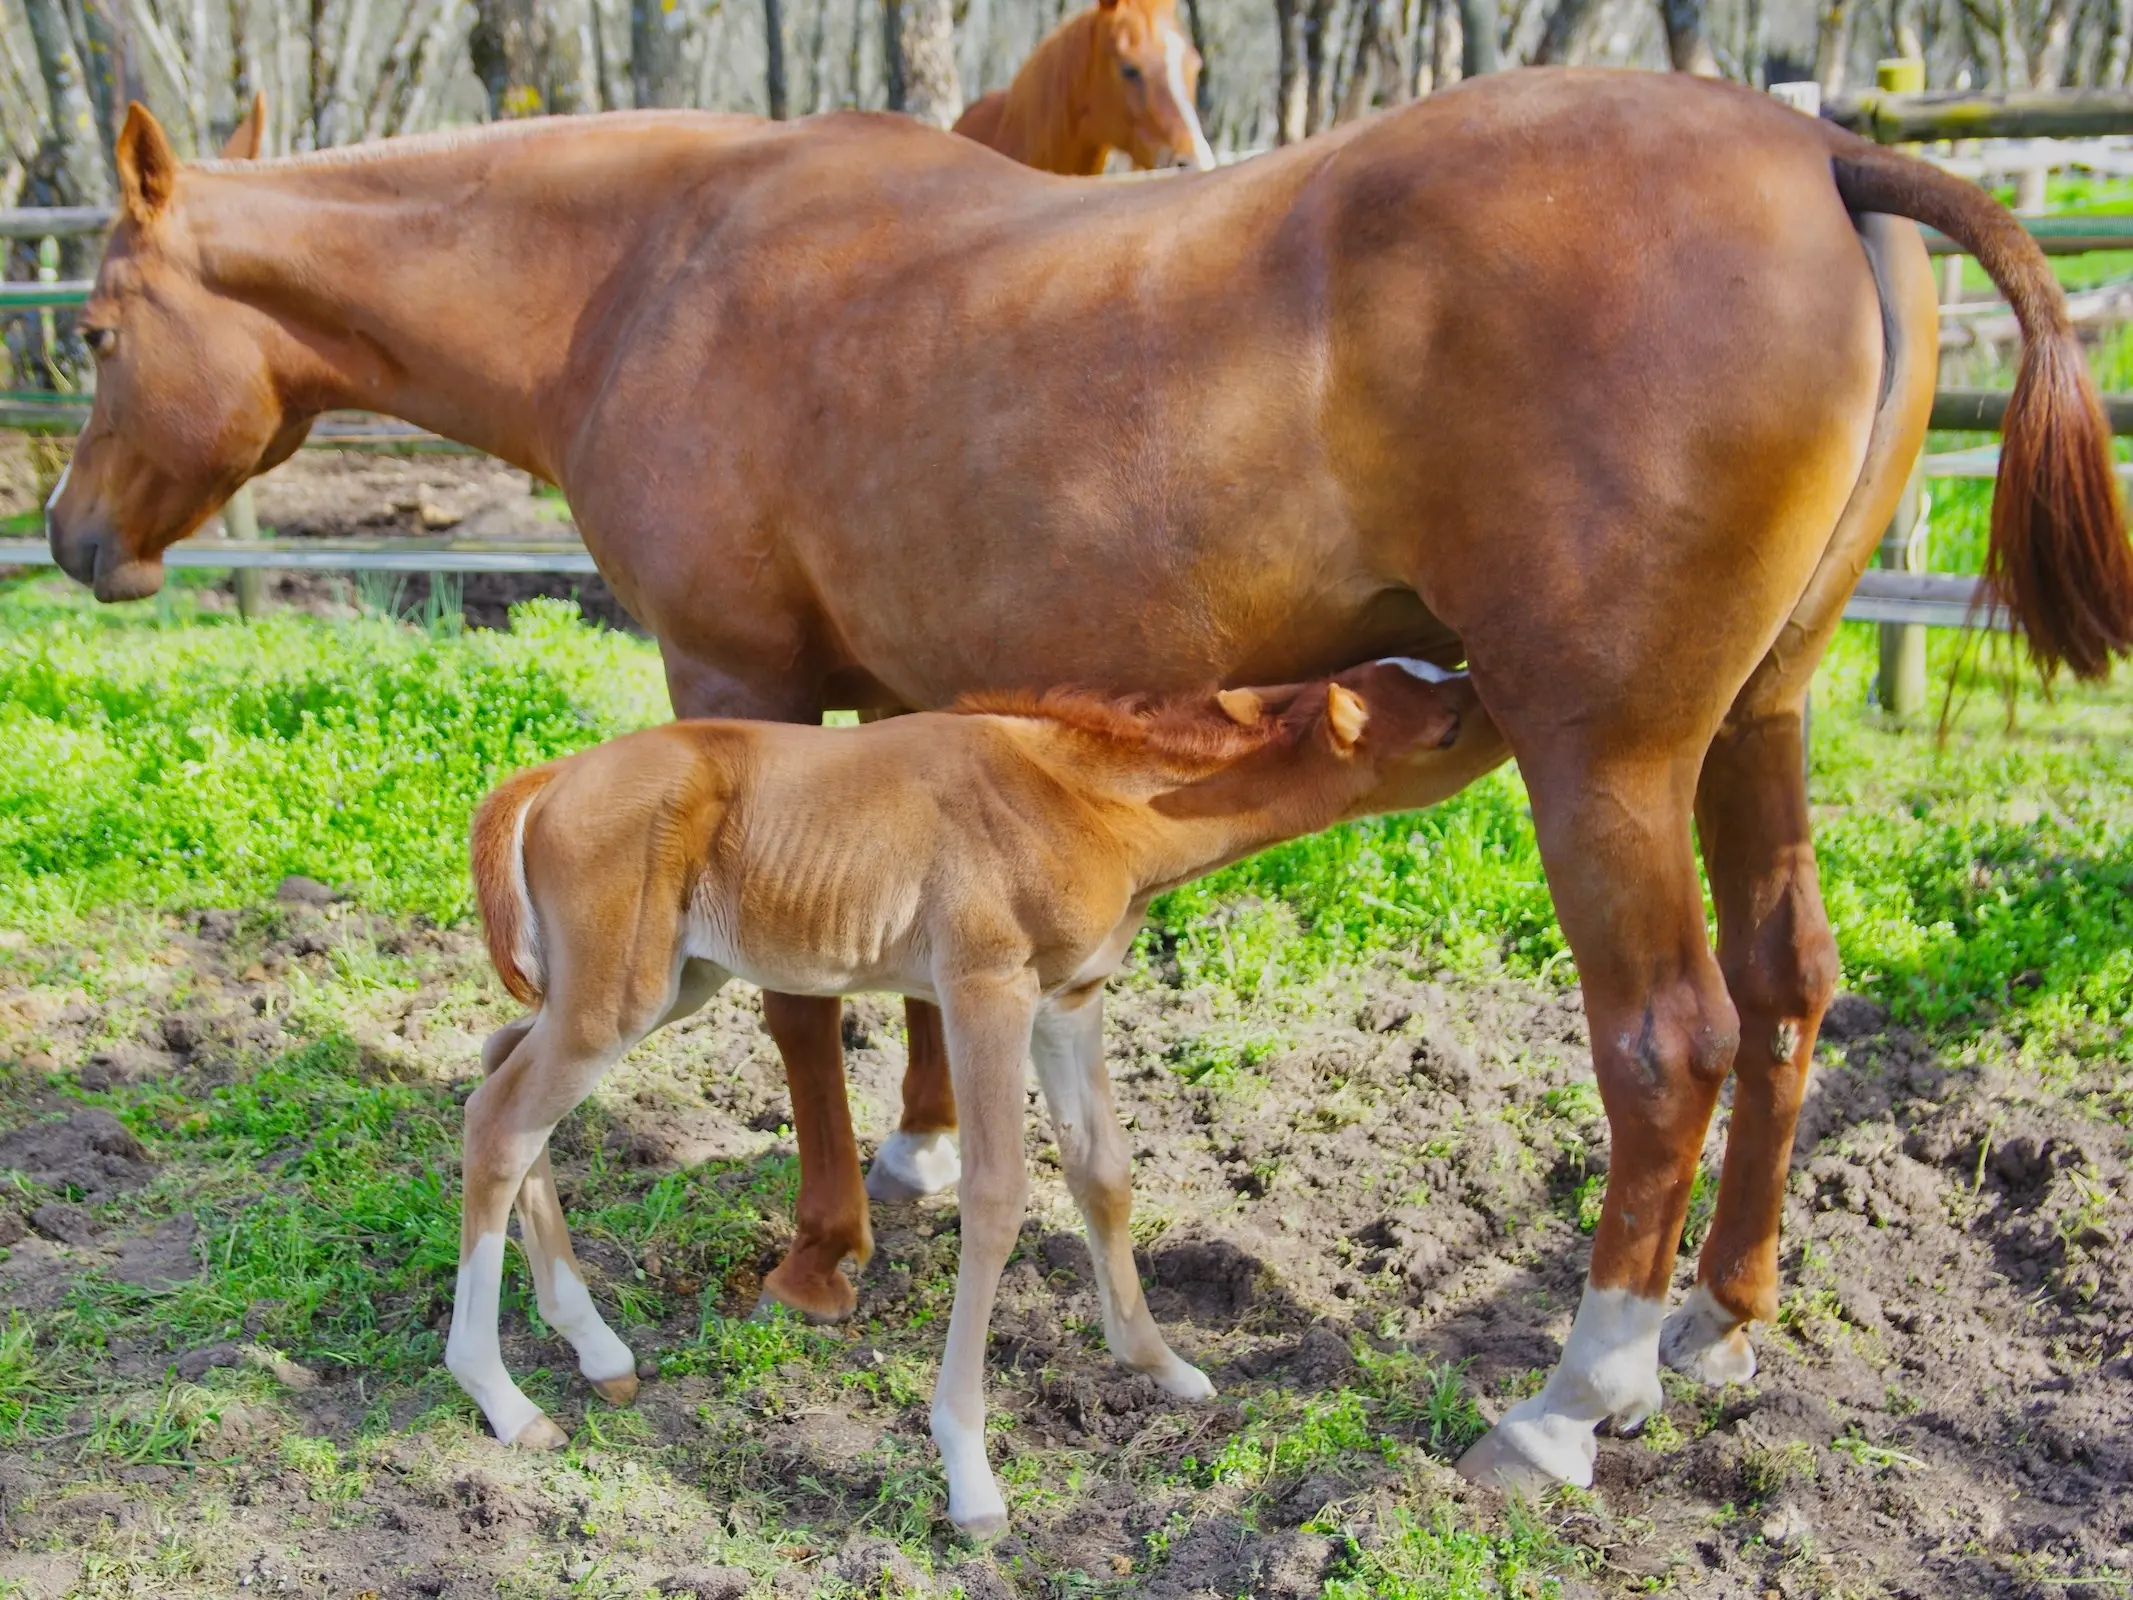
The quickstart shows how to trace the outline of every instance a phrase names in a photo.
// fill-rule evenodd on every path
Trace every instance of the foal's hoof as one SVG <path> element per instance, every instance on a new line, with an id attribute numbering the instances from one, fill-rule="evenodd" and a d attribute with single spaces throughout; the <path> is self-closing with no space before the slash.
<path id="1" fill-rule="evenodd" d="M 621 1407 L 630 1405 L 638 1395 L 640 1382 L 633 1370 L 619 1376 L 606 1379 L 587 1378 L 587 1382 L 602 1399 L 612 1406 Z"/>
<path id="2" fill-rule="evenodd" d="M 960 1156 L 949 1134 L 939 1132 L 914 1134 L 898 1131 L 884 1139 L 866 1176 L 865 1187 L 871 1199 L 885 1203 L 903 1203 L 940 1193 L 954 1186 L 960 1178 Z"/>
<path id="3" fill-rule="evenodd" d="M 1190 1363 L 1177 1359 L 1172 1367 L 1167 1370 L 1150 1374 L 1160 1389 L 1171 1399 L 1186 1403 L 1198 1404 L 1211 1400 L 1216 1394 L 1215 1386 L 1203 1371 Z"/>
<path id="4" fill-rule="evenodd" d="M 1541 1412 L 1520 1416 L 1520 1407 L 1514 1407 L 1498 1424 L 1459 1459 L 1456 1470 L 1471 1481 L 1534 1497 L 1565 1483 L 1587 1488 L 1592 1480 L 1597 1448 L 1591 1426 Z"/>
<path id="5" fill-rule="evenodd" d="M 509 1442 L 512 1449 L 532 1451 L 550 1451 L 562 1449 L 569 1443 L 569 1437 L 554 1422 L 544 1415 L 538 1415 L 523 1427 Z"/>
<path id="6" fill-rule="evenodd" d="M 1681 1307 L 1666 1318 L 1661 1331 L 1659 1353 L 1667 1366 L 1699 1382 L 1716 1387 L 1750 1382 L 1756 1373 L 1756 1357 L 1744 1323 L 1739 1323 L 1700 1282 L 1693 1288 Z"/>
<path id="7" fill-rule="evenodd" d="M 950 1521 L 963 1536 L 975 1541 L 989 1541 L 1002 1535 L 1008 1527 L 1008 1514 L 1004 1503 L 995 1492 L 988 1501 L 981 1501 L 959 1511 L 951 1499 L 949 1514 Z"/>

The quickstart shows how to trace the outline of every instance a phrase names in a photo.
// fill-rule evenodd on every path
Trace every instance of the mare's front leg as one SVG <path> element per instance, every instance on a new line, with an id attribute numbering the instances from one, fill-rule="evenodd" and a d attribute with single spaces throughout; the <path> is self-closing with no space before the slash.
<path id="1" fill-rule="evenodd" d="M 1706 941 L 1702 898 L 1689 836 L 1689 788 L 1697 765 L 1674 752 L 1666 759 L 1602 759 L 1582 750 L 1522 751 L 1540 846 L 1557 911 L 1580 970 L 1596 1073 L 1611 1132 L 1611 1165 L 1584 1294 L 1560 1360 L 1541 1392 L 1514 1405 L 1458 1465 L 1467 1476 L 1527 1491 L 1592 1481 L 1598 1423 L 1634 1429 L 1662 1402 L 1656 1365 L 1666 1297 L 1703 1137 L 1738 1040 L 1736 1015 Z"/>
<path id="2" fill-rule="evenodd" d="M 765 1023 L 786 1069 L 800 1169 L 795 1236 L 783 1260 L 763 1281 L 763 1300 L 787 1306 L 811 1321 L 830 1322 L 847 1318 L 856 1306 L 856 1291 L 838 1268 L 848 1255 L 863 1265 L 872 1253 L 870 1222 L 844 1082 L 840 999 L 766 994 L 762 997 Z M 662 639 L 670 695 L 677 717 L 730 717 L 818 724 L 823 714 L 818 685 L 785 677 L 752 678 L 700 662 Z"/>
<path id="3" fill-rule="evenodd" d="M 984 1361 L 990 1320 L 1000 1276 L 1019 1233 L 1028 1189 L 1023 1150 L 1024 1064 L 1029 1055 L 1038 988 L 1032 971 L 963 978 L 943 987 L 942 1001 L 954 1092 L 961 1111 L 964 1167 L 960 1191 L 960 1255 L 957 1286 L 931 1419 L 949 1488 L 949 1517 L 959 1530 L 984 1536 L 1005 1529 L 1007 1511 L 986 1459 Z"/>
<path id="4" fill-rule="evenodd" d="M 1103 1311 L 1107 1345 L 1117 1360 L 1151 1377 L 1171 1397 L 1194 1402 L 1210 1398 L 1216 1391 L 1204 1373 L 1170 1349 L 1149 1313 L 1135 1265 L 1130 1232 L 1131 1167 L 1103 1054 L 1102 990 L 1099 986 L 1073 1005 L 1054 1003 L 1040 1007 L 1032 1033 L 1031 1053 L 1050 1112 L 1067 1182 L 1083 1215 Z"/>

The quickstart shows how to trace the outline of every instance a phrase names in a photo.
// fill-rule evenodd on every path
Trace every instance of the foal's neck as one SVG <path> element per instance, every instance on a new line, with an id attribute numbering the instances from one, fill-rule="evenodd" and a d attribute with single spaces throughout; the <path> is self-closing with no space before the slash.
<path id="1" fill-rule="evenodd" d="M 211 164 L 185 172 L 176 220 L 197 244 L 200 276 L 209 289 L 268 311 L 291 337 L 270 358 L 295 411 L 362 408 L 400 418 L 556 480 L 563 441 L 572 436 L 591 384 L 608 341 L 595 330 L 609 286 L 669 207 L 660 204 L 659 164 L 693 166 L 757 124 L 752 119 L 656 115 L 554 120 L 257 164 Z"/>

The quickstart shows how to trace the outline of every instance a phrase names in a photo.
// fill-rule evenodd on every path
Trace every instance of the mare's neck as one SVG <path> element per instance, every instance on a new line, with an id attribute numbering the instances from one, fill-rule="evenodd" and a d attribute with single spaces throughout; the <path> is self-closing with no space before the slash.
<path id="1" fill-rule="evenodd" d="M 1007 89 L 1001 125 L 1003 153 L 1043 171 L 1091 177 L 1102 172 L 1110 150 L 1087 130 L 1091 111 L 1091 67 L 1096 45 L 1097 8 L 1091 7 L 1061 24 L 1041 42 Z"/>
<path id="2" fill-rule="evenodd" d="M 388 414 L 484 451 L 552 480 L 585 400 L 567 379 L 601 339 L 593 324 L 610 306 L 619 275 L 644 237 L 647 217 L 660 218 L 657 162 L 678 144 L 698 156 L 727 129 L 626 119 L 562 119 L 345 154 L 193 169 L 181 181 L 178 221 L 192 232 L 206 286 L 269 313 L 288 337 L 269 354 L 290 409 L 300 415 L 350 407 Z"/>

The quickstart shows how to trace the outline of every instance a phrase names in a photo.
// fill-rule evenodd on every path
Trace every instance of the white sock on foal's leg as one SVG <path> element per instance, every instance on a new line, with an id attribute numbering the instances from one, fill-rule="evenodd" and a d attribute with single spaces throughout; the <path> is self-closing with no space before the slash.
<path id="1" fill-rule="evenodd" d="M 1597 1288 L 1588 1283 L 1560 1360 L 1541 1392 L 1511 1407 L 1492 1431 L 1461 1457 L 1459 1468 L 1467 1477 L 1533 1493 L 1560 1483 L 1589 1487 L 1596 1455 L 1595 1426 L 1610 1417 L 1623 1429 L 1634 1429 L 1663 1403 L 1657 1371 L 1659 1334 L 1664 1316 L 1664 1303 L 1620 1289 Z"/>
<path id="2" fill-rule="evenodd" d="M 580 1373 L 608 1400 L 625 1405 L 635 1394 L 637 1385 L 635 1361 L 631 1351 L 600 1316 L 587 1287 L 565 1260 L 553 1262 L 552 1307 L 543 1307 L 543 1316 L 570 1343 L 578 1356 Z"/>
<path id="3" fill-rule="evenodd" d="M 501 1359 L 499 1329 L 501 1276 L 505 1240 L 501 1233 L 483 1233 L 460 1265 L 445 1359 L 448 1369 L 485 1415 L 496 1436 L 506 1443 L 528 1448 L 555 1448 L 567 1442 L 567 1436 L 515 1385 Z"/>

